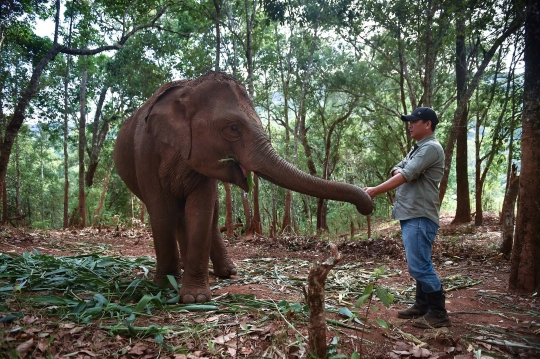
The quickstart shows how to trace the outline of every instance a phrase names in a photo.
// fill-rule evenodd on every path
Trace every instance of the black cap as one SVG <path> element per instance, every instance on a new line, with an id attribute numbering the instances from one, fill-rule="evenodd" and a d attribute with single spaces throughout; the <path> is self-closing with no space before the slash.
<path id="1" fill-rule="evenodd" d="M 419 107 L 413 111 L 411 115 L 402 115 L 401 118 L 404 121 L 413 121 L 421 119 L 431 121 L 433 125 L 437 125 L 439 121 L 437 116 L 434 110 L 428 107 Z"/>

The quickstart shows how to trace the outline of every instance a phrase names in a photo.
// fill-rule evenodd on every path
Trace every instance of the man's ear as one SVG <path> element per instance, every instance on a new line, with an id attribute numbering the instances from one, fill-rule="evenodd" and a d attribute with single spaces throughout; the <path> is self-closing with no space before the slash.
<path id="1" fill-rule="evenodd" d="M 187 101 L 191 90 L 188 86 L 177 86 L 175 87 L 169 87 L 160 93 L 156 93 L 151 99 L 145 119 L 146 125 L 146 131 L 152 134 L 156 140 L 163 142 L 180 151 L 183 158 L 188 159 L 191 153 L 192 140 L 191 119 L 188 113 Z"/>

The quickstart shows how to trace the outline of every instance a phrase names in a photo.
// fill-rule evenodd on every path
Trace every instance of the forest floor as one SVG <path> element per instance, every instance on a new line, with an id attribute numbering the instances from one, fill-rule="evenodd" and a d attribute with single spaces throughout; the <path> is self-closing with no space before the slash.
<path id="1" fill-rule="evenodd" d="M 443 217 L 433 252 L 434 265 L 447 290 L 446 301 L 452 323 L 452 327 L 424 330 L 413 327 L 411 321 L 396 318 L 397 311 L 408 307 L 414 299 L 414 283 L 408 274 L 398 222 L 381 223 L 374 226 L 371 240 L 308 237 L 291 235 L 273 239 L 258 237 L 250 239 L 239 237 L 227 241 L 227 250 L 238 268 L 238 275 L 226 280 L 210 277 L 213 300 L 205 305 L 179 305 L 176 289 L 159 288 L 150 280 L 155 264 L 151 234 L 147 228 L 116 230 L 112 228 L 58 231 L 0 228 L 0 358 L 309 358 L 307 351 L 309 314 L 303 292 L 310 267 L 329 258 L 329 240 L 337 244 L 343 260 L 328 274 L 326 292 L 328 358 L 494 358 L 540 358 L 540 301 L 538 296 L 520 296 L 507 292 L 510 263 L 498 254 L 500 230 L 496 216 L 487 213 L 484 226 L 450 224 L 452 217 Z M 395 298 L 388 309 L 377 296 L 363 303 L 356 303 L 370 283 L 383 289 L 374 292 L 385 298 L 387 291 Z"/>

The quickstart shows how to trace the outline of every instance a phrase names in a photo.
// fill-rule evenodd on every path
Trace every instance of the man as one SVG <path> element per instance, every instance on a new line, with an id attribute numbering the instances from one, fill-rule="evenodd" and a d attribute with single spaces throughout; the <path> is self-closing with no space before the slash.
<path id="1" fill-rule="evenodd" d="M 410 319 L 419 318 L 412 322 L 414 326 L 422 328 L 442 327 L 451 325 L 445 306 L 444 292 L 440 281 L 434 270 L 431 258 L 432 245 L 439 227 L 439 184 L 443 175 L 444 165 L 444 152 L 440 143 L 436 140 L 434 132 L 439 120 L 434 110 L 427 107 L 421 107 L 414 110 L 411 115 L 404 115 L 400 118 L 407 123 L 411 137 L 417 141 L 410 153 L 390 171 L 391 178 L 375 187 L 368 187 L 364 189 L 371 198 L 397 188 L 392 214 L 393 219 L 400 220 L 409 273 L 416 281 L 416 299 L 414 305 L 406 310 L 398 311 L 398 318 Z"/>

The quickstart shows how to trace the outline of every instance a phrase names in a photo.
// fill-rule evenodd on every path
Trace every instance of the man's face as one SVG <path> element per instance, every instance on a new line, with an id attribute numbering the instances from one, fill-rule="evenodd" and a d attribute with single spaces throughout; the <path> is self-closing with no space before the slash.
<path id="1" fill-rule="evenodd" d="M 432 134 L 433 132 L 431 129 L 431 121 L 424 122 L 421 120 L 416 120 L 412 121 L 408 121 L 408 128 L 411 138 L 416 139 L 414 140 L 419 141 Z"/>

